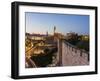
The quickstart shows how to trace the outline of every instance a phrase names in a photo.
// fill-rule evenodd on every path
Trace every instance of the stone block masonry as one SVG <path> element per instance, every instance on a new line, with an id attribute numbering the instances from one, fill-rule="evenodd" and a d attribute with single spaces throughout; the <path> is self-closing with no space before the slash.
<path id="1" fill-rule="evenodd" d="M 62 41 L 58 41 L 59 45 L 58 43 L 58 48 L 59 52 L 58 50 L 59 55 L 58 53 L 59 57 L 59 62 L 60 64 L 58 65 L 63 66 L 74 66 L 85 65 L 89 65 L 89 53 L 84 50 L 78 48 L 74 46 L 63 40 Z"/>

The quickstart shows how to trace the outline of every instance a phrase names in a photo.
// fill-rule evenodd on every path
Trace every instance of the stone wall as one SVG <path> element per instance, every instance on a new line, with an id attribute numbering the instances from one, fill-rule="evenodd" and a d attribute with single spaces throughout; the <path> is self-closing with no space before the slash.
<path id="1" fill-rule="evenodd" d="M 71 66 L 84 65 L 89 65 L 89 53 L 84 50 L 78 48 L 72 45 L 65 41 L 63 41 L 59 41 L 60 45 L 59 43 L 59 52 L 60 50 L 59 55 L 60 59 L 59 57 L 60 61 L 59 59 L 60 62 L 60 65 L 65 66 Z M 62 42 L 62 46 L 61 43 L 61 42 Z"/>

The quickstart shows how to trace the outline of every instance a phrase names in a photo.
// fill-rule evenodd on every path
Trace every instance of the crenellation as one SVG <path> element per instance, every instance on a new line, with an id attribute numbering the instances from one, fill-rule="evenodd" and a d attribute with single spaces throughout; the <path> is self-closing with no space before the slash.
<path id="1" fill-rule="evenodd" d="M 87 52 L 84 50 L 78 48 L 64 41 L 62 41 L 62 65 L 65 66 L 71 66 L 84 65 L 88 65 L 89 64 L 89 60 L 87 59 L 89 59 L 89 55 L 88 52 Z"/>

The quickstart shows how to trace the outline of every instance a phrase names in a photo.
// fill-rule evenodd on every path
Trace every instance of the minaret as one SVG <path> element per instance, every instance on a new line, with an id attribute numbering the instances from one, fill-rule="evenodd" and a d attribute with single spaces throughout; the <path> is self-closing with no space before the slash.
<path id="1" fill-rule="evenodd" d="M 56 27 L 56 26 L 54 26 L 54 33 L 55 35 Z"/>
<path id="2" fill-rule="evenodd" d="M 56 41 L 55 30 L 56 32 L 56 26 L 54 26 L 54 41 Z"/>
<path id="3" fill-rule="evenodd" d="M 46 36 L 48 36 L 48 30 L 46 33 Z"/>

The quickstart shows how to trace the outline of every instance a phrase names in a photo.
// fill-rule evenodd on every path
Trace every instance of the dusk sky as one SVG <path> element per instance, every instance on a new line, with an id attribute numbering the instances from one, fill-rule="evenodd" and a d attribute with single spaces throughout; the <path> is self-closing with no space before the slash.
<path id="1" fill-rule="evenodd" d="M 25 13 L 26 19 L 26 32 L 29 33 L 33 33 L 46 34 L 47 30 L 49 34 L 53 34 L 53 29 L 55 25 L 56 27 L 56 32 L 62 33 L 65 34 L 69 32 L 75 32 L 79 34 L 89 34 L 89 16 L 87 15 L 79 15 L 63 14 L 58 14 L 42 13 L 27 12 Z"/>

